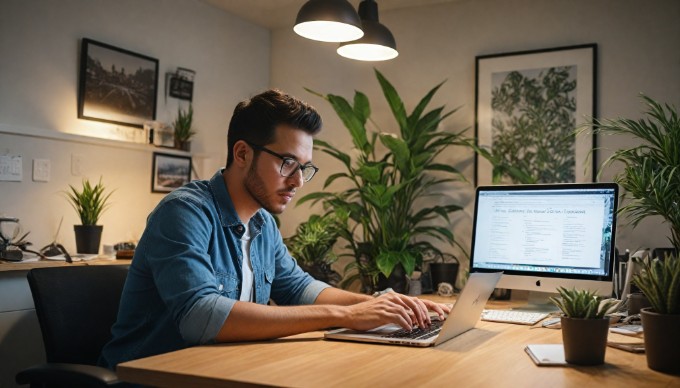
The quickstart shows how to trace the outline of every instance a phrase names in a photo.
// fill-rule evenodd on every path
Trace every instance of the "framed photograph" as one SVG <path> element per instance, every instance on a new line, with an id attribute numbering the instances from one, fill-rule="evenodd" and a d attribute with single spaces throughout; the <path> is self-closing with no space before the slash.
<path id="1" fill-rule="evenodd" d="M 528 183 L 593 182 L 597 163 L 595 157 L 596 137 L 581 133 L 576 135 L 576 128 L 595 116 L 597 44 L 585 45 L 477 56 L 476 65 L 475 135 L 478 146 L 487 152 L 493 162 L 475 152 L 475 185 Z"/>
<path id="2" fill-rule="evenodd" d="M 153 155 L 152 180 L 152 192 L 165 193 L 170 192 L 190 182 L 191 180 L 192 162 L 191 157 L 171 154 L 159 153 L 154 152 Z"/>
<path id="3" fill-rule="evenodd" d="M 78 107 L 78 118 L 93 120 L 122 125 L 142 128 L 145 121 L 155 121 L 156 114 L 158 79 L 158 60 L 150 57 L 89 39 L 83 38 L 81 46 L 81 62 L 79 80 Z"/>
<path id="4" fill-rule="evenodd" d="M 192 101 L 195 71 L 183 68 L 177 68 L 176 73 L 168 73 L 166 76 L 169 83 L 168 87 L 170 96 L 176 98 L 189 101 Z"/>

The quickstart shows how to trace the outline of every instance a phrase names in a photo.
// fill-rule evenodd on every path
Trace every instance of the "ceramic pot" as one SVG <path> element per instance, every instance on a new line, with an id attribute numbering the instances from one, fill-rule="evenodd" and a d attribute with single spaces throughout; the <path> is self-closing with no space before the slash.
<path id="1" fill-rule="evenodd" d="M 645 351 L 649 368 L 661 372 L 676 374 L 680 374 L 680 314 L 660 314 L 655 312 L 650 308 L 643 308 L 641 311 L 642 324 L 644 333 Z"/>
<path id="2" fill-rule="evenodd" d="M 98 254 L 103 229 L 103 225 L 74 225 L 77 252 L 87 254 Z"/>
<path id="3" fill-rule="evenodd" d="M 595 319 L 587 319 L 571 318 L 564 316 L 561 319 L 561 326 L 565 356 L 565 359 L 568 363 L 578 365 L 599 365 L 604 363 L 609 323 L 609 318 Z"/>

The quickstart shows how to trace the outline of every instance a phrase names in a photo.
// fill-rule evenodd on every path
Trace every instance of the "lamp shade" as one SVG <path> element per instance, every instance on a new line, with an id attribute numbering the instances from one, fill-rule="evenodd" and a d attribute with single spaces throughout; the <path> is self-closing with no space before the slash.
<path id="1" fill-rule="evenodd" d="M 341 43 L 337 50 L 338 54 L 344 57 L 357 60 L 368 61 L 380 61 L 392 59 L 398 56 L 398 52 L 396 49 L 396 42 L 392 34 L 389 29 L 379 22 L 377 3 L 373 0 L 363 0 L 359 7 L 359 12 L 362 22 L 362 28 L 364 32 L 364 36 L 359 39 L 349 42 Z"/>
<path id="2" fill-rule="evenodd" d="M 310 0 L 304 4 L 298 13 L 294 29 L 297 34 L 306 38 L 319 41 L 330 42 L 342 42 L 351 41 L 362 37 L 364 33 L 361 28 L 362 24 L 359 16 L 350 3 L 346 0 Z"/>

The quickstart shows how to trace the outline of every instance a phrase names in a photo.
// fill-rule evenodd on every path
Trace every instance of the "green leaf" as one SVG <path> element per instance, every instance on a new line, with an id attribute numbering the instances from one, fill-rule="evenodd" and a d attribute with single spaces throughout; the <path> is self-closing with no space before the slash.
<path id="1" fill-rule="evenodd" d="M 384 95 L 393 114 L 399 125 L 402 135 L 408 130 L 408 121 L 404 105 L 396 90 L 390 82 L 376 69 L 374 69 Z"/>

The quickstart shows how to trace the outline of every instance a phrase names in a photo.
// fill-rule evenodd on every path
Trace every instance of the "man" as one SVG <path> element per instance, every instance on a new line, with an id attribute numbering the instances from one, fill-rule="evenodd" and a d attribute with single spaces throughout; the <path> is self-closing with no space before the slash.
<path id="1" fill-rule="evenodd" d="M 345 327 L 364 330 L 392 322 L 409 329 L 416 325 L 422 327 L 429 325 L 428 309 L 442 315 L 449 309 L 445 306 L 395 293 L 387 293 L 376 298 L 330 287 L 306 274 L 289 255 L 271 214 L 281 214 L 304 183 L 312 178 L 318 169 L 312 164 L 313 136 L 321 129 L 321 119 L 313 107 L 274 89 L 237 104 L 227 133 L 229 150 L 226 168 L 217 172 L 209 181 L 195 181 L 167 195 L 148 217 L 147 226 L 136 249 L 124 289 L 117 321 L 112 329 L 113 339 L 103 348 L 101 364 L 112 369 L 121 362 L 201 344 L 269 339 L 332 327 Z M 271 298 L 276 305 L 267 305 Z"/>

